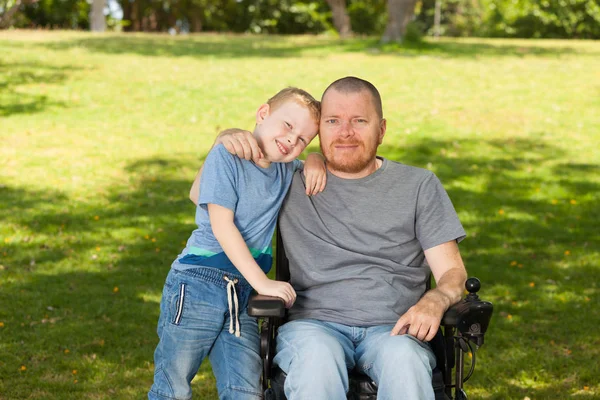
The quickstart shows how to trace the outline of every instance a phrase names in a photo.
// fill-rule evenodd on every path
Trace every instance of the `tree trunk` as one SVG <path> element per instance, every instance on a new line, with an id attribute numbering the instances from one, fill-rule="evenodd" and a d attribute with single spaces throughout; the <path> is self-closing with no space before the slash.
<path id="1" fill-rule="evenodd" d="M 346 4 L 345 0 L 327 0 L 327 2 L 330 6 L 332 10 L 332 14 L 333 20 L 334 25 L 341 37 L 347 37 L 352 34 L 350 18 L 346 10 Z"/>
<path id="2" fill-rule="evenodd" d="M 90 15 L 90 30 L 94 32 L 104 32 L 106 28 L 106 22 L 104 14 L 105 0 L 93 0 Z"/>
<path id="3" fill-rule="evenodd" d="M 129 32 L 133 30 L 132 19 L 132 5 L 129 0 L 122 0 L 119 2 L 123 11 L 123 21 L 128 21 L 128 23 L 123 25 L 123 31 L 125 32 Z"/>
<path id="4" fill-rule="evenodd" d="M 435 40 L 439 39 L 440 35 L 441 27 L 440 29 L 441 21 L 441 0 L 436 0 L 435 3 L 434 25 L 434 37 L 437 39 Z"/>
<path id="5" fill-rule="evenodd" d="M 413 19 L 416 0 L 388 0 L 388 23 L 384 34 L 382 38 L 382 42 L 389 42 L 394 41 L 401 42 L 406 30 L 408 23 Z"/>
<path id="6" fill-rule="evenodd" d="M 190 31 L 191 32 L 201 32 L 202 30 L 203 25 L 201 15 L 201 11 L 197 9 L 192 9 L 189 15 Z"/>
<path id="7" fill-rule="evenodd" d="M 10 26 L 12 22 L 14 15 L 18 12 L 20 7 L 25 4 L 31 4 L 36 2 L 39 0 L 16 0 L 14 4 L 7 10 L 0 14 L 0 29 L 6 28 Z"/>

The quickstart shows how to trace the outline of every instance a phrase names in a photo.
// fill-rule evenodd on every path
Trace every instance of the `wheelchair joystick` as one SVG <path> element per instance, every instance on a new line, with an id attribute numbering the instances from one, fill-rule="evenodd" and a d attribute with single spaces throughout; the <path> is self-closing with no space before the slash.
<path id="1" fill-rule="evenodd" d="M 469 293 L 466 298 L 467 301 L 477 301 L 479 300 L 479 296 L 477 294 L 481 287 L 481 284 L 479 279 L 474 277 L 472 277 L 466 280 L 465 287 L 466 289 Z"/>

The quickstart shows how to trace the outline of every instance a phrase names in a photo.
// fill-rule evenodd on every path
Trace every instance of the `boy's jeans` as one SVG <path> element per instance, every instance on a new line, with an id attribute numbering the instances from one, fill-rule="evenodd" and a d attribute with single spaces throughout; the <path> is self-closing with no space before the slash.
<path id="1" fill-rule="evenodd" d="M 287 375 L 284 390 L 288 400 L 345 400 L 348 389 L 348 371 L 356 367 L 376 382 L 378 386 L 377 400 L 420 399 L 435 399 L 432 384 L 432 370 L 435 366 L 435 356 L 428 344 L 421 342 L 410 335 L 390 336 L 392 325 L 368 327 L 355 327 L 309 319 L 288 322 L 279 328 L 277 339 L 277 350 L 274 361 Z"/>
<path id="2" fill-rule="evenodd" d="M 160 340 L 155 352 L 155 366 L 154 383 L 148 395 L 149 400 L 186 400 L 191 398 L 190 382 L 196 374 L 204 358 L 208 355 L 216 380 L 220 399 L 253 400 L 262 399 L 262 390 L 260 382 L 262 363 L 259 353 L 259 341 L 257 320 L 247 315 L 247 302 L 252 288 L 241 276 L 210 268 L 200 267 L 192 270 L 180 271 L 171 268 L 164 287 L 157 332 Z M 237 337 L 229 332 L 230 324 L 230 315 L 227 297 L 227 282 L 222 276 L 239 280 L 235 285 L 239 302 L 239 320 L 241 336 Z M 235 319 L 232 326 L 235 330 Z"/>

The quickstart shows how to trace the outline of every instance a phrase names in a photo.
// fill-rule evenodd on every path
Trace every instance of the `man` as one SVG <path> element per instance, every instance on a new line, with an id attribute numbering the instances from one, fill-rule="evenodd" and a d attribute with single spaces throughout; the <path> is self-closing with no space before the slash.
<path id="1" fill-rule="evenodd" d="M 387 160 L 375 155 L 387 131 L 380 95 L 371 83 L 355 77 L 346 77 L 332 83 L 324 92 L 321 105 L 320 140 L 328 171 L 326 189 L 318 195 L 306 197 L 302 175 L 296 174 L 280 215 L 280 228 L 290 265 L 291 283 L 297 294 L 296 302 L 289 312 L 289 322 L 279 328 L 275 362 L 287 375 L 285 393 L 289 400 L 304 399 L 343 400 L 348 389 L 348 370 L 356 368 L 371 377 L 378 385 L 378 399 L 434 399 L 430 373 L 435 365 L 435 357 L 427 342 L 435 336 L 444 312 L 461 298 L 467 274 L 456 243 L 466 237 L 451 202 L 436 176 L 431 172 Z M 259 157 L 255 143 L 243 132 L 227 132 L 218 139 L 232 152 L 246 158 Z M 424 293 L 430 270 L 436 281 L 436 288 Z"/>

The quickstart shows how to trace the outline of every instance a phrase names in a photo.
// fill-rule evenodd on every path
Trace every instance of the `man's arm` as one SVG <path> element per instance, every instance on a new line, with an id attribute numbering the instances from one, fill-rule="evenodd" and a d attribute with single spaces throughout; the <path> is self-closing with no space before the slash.
<path id="1" fill-rule="evenodd" d="M 461 299 L 467 275 L 456 241 L 450 241 L 424 251 L 436 283 L 436 288 L 430 290 L 398 320 L 391 333 L 393 335 L 408 333 L 420 340 L 427 341 L 432 340 L 438 330 L 442 318 L 446 310 Z"/>
<path id="2" fill-rule="evenodd" d="M 296 297 L 296 293 L 289 283 L 269 279 L 258 265 L 252 256 L 242 236 L 234 222 L 234 215 L 233 211 L 225 207 L 216 204 L 208 203 L 208 209 L 209 217 L 212 229 L 215 236 L 226 255 L 253 288 L 260 294 L 279 297 L 283 299 L 288 308 L 292 306 Z"/>

